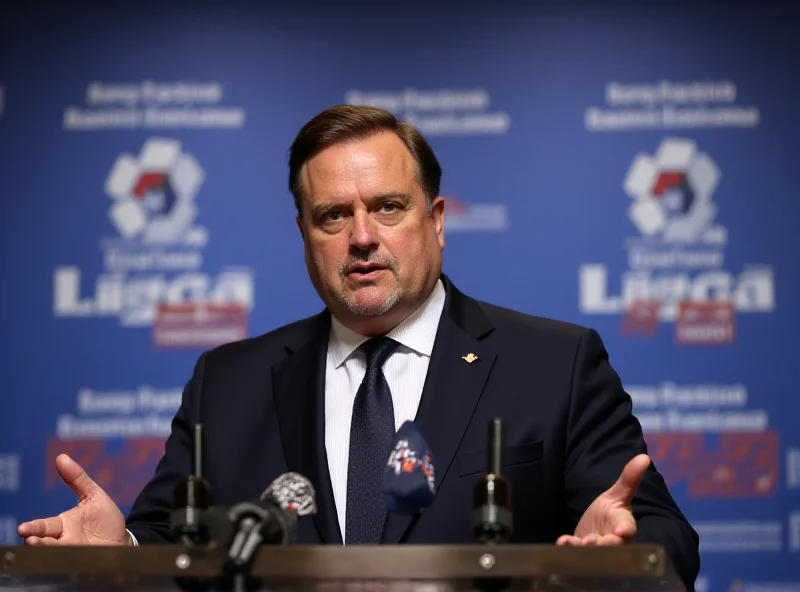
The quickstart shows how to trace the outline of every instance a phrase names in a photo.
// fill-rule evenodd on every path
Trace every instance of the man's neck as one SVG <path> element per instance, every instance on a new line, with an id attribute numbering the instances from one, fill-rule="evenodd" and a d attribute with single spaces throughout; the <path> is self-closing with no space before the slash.
<path id="1" fill-rule="evenodd" d="M 346 318 L 336 317 L 339 322 L 350 330 L 367 337 L 374 337 L 384 335 L 388 333 L 409 317 L 424 304 L 427 298 L 412 306 L 396 307 L 384 314 L 372 316 L 361 316 L 353 315 Z"/>

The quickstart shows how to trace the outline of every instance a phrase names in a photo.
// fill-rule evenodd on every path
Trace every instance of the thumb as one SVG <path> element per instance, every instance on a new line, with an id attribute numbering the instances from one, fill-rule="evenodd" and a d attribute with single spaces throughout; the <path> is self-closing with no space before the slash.
<path id="1" fill-rule="evenodd" d="M 623 539 L 630 539 L 634 537 L 637 530 L 637 526 L 635 518 L 629 509 L 618 509 L 609 515 L 608 530 L 615 535 Z"/>
<path id="2" fill-rule="evenodd" d="M 79 464 L 66 454 L 61 454 L 56 459 L 56 467 L 59 474 L 62 479 L 75 493 L 81 501 L 87 498 L 92 492 L 101 489 L 86 473 Z"/>
<path id="3" fill-rule="evenodd" d="M 626 505 L 630 504 L 651 462 L 649 456 L 645 454 L 640 454 L 629 461 L 624 468 L 620 476 L 613 486 L 608 490 L 607 495 L 615 501 Z"/>

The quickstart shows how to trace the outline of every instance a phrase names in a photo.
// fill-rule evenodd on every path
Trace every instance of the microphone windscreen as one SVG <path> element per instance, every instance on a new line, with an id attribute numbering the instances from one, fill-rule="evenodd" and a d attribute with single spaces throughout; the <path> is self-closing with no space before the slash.
<path id="1" fill-rule="evenodd" d="M 384 470 L 383 489 L 389 511 L 393 513 L 412 515 L 427 507 L 433 502 L 435 495 L 435 476 L 432 455 L 424 438 L 413 421 L 405 421 L 397 432 L 395 442 Z"/>
<path id="2" fill-rule="evenodd" d="M 271 483 L 261 496 L 262 500 L 271 500 L 284 510 L 299 517 L 317 513 L 314 488 L 311 482 L 305 477 L 297 473 L 289 472 L 278 477 Z"/>

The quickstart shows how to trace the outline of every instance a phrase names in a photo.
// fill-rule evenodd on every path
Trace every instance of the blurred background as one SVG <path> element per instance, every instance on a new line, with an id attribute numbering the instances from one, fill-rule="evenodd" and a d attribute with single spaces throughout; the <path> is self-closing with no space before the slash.
<path id="1" fill-rule="evenodd" d="M 701 538 L 702 566 L 698 590 L 800 589 L 800 445 L 797 364 L 800 289 L 797 170 L 799 33 L 796 3 L 633 1 L 356 2 L 143 1 L 6 3 L 0 10 L 0 221 L 3 350 L 0 359 L 0 544 L 17 544 L 16 523 L 70 508 L 75 499 L 54 473 L 55 455 L 70 452 L 126 511 L 156 465 L 183 387 L 200 352 L 220 343 L 259 334 L 322 309 L 307 276 L 287 178 L 287 149 L 302 124 L 327 106 L 344 103 L 380 105 L 421 128 L 445 169 L 442 190 L 447 199 L 445 271 L 466 294 L 514 309 L 597 328 L 646 431 L 650 453 Z"/>

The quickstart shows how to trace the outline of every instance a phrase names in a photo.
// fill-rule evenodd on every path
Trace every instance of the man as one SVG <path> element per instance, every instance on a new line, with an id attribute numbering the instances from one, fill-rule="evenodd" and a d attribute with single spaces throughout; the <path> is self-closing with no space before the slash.
<path id="1" fill-rule="evenodd" d="M 439 195 L 441 169 L 433 152 L 417 130 L 383 110 L 342 105 L 322 112 L 302 128 L 290 149 L 289 176 L 310 279 L 327 308 L 321 313 L 249 340 L 224 345 L 200 356 L 154 477 L 139 496 L 126 523 L 118 508 L 75 462 L 62 454 L 56 461 L 59 473 L 80 498 L 77 506 L 58 516 L 19 525 L 27 544 L 139 544 L 169 540 L 169 515 L 175 483 L 190 471 L 190 426 L 201 421 L 207 430 L 205 469 L 218 506 L 258 497 L 270 480 L 289 470 L 308 476 L 316 487 L 319 514 L 300 521 L 298 536 L 301 543 L 469 543 L 473 485 L 483 471 L 488 423 L 495 416 L 507 421 L 506 473 L 514 498 L 514 541 L 582 545 L 617 545 L 632 540 L 662 543 L 690 590 L 699 569 L 698 540 L 647 456 L 641 429 L 598 335 L 592 330 L 523 314 L 473 300 L 459 291 L 441 271 L 446 202 Z M 388 515 L 380 492 L 381 470 L 397 426 L 414 418 L 433 451 L 438 483 L 435 501 L 419 519 Z"/>

